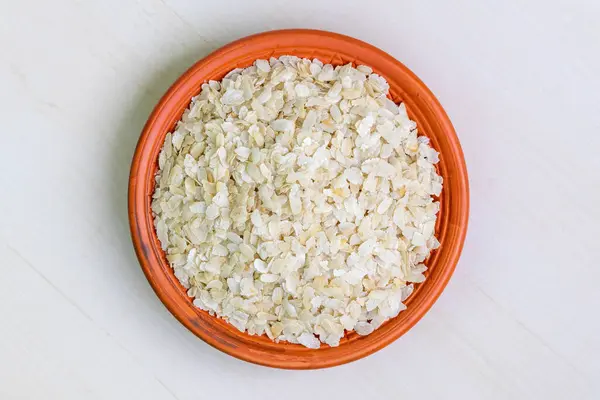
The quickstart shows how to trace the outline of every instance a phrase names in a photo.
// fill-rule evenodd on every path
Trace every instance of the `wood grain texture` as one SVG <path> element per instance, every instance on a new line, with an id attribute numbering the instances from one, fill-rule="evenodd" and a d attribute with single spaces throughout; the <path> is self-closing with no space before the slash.
<path id="1" fill-rule="evenodd" d="M 590 0 L 564 0 L 512 2 L 430 0 L 417 2 L 344 0 L 283 2 L 268 0 L 210 2 L 182 0 L 25 0 L 0 2 L 0 204 L 3 210 L 0 230 L 0 400 L 76 399 L 201 399 L 218 396 L 227 399 L 323 399 L 338 395 L 351 400 L 376 398 L 461 399 L 599 399 L 600 395 L 600 319 L 595 317 L 599 308 L 600 210 L 600 134 L 600 53 L 599 2 Z M 301 27 L 341 32 L 373 44 L 409 66 L 432 89 L 449 115 L 461 141 L 469 170 L 471 201 L 469 233 L 459 265 L 439 301 L 415 327 L 385 349 L 354 363 L 319 371 L 284 371 L 258 367 L 222 354 L 199 340 L 170 315 L 149 286 L 133 253 L 127 220 L 127 186 L 132 154 L 143 125 L 164 92 L 194 62 L 235 39 L 266 30 Z"/>

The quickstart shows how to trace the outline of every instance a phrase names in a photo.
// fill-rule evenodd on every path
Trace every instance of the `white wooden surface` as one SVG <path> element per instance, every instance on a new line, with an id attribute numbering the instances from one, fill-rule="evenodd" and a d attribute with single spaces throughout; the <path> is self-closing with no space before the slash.
<path id="1" fill-rule="evenodd" d="M 323 399 L 341 395 L 346 399 L 600 399 L 600 244 L 600 26 L 600 4 L 597 0 L 459 1 L 324 1 L 60 0 L 0 0 L 0 281 L 0 399 L 257 399 Z M 414 329 L 383 351 L 358 362 L 328 370 L 301 372 L 273 370 L 247 364 L 215 351 L 187 331 L 161 305 L 146 282 L 132 251 L 126 216 L 126 193 L 130 159 L 140 130 L 154 104 L 179 74 L 213 49 L 251 33 L 285 27 L 319 28 L 352 35 L 382 48 L 412 68 L 436 94 L 451 117 L 464 147 L 471 181 L 472 209 L 468 240 L 454 278 L 434 308 Z"/>

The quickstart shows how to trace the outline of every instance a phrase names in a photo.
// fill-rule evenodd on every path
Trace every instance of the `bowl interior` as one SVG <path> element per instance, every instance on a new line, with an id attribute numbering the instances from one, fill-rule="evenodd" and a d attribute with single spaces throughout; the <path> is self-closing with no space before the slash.
<path id="1" fill-rule="evenodd" d="M 427 311 L 439 296 L 451 276 L 459 257 L 466 233 L 468 214 L 468 188 L 466 168 L 461 148 L 451 123 L 439 103 L 423 83 L 401 63 L 379 49 L 350 37 L 321 31 L 305 30 L 287 30 L 263 33 L 239 40 L 216 51 L 192 66 L 167 92 L 156 107 L 143 130 L 133 160 L 129 185 L 129 216 L 134 246 L 143 270 L 159 298 L 177 319 L 195 334 L 213 346 L 233 356 L 250 362 L 274 367 L 296 369 L 322 368 L 342 364 L 368 355 L 392 342 L 413 326 Z M 251 336 L 241 332 L 221 319 L 194 307 L 184 288 L 179 284 L 167 262 L 155 232 L 150 208 L 158 157 L 165 135 L 173 129 L 194 96 L 200 92 L 200 85 L 209 80 L 219 80 L 232 69 L 249 66 L 258 58 L 266 59 L 283 55 L 313 58 L 336 65 L 351 63 L 368 65 L 377 73 L 385 77 L 390 85 L 390 94 L 395 103 L 405 102 L 410 118 L 416 121 L 420 134 L 428 136 L 440 156 L 438 171 L 445 181 L 440 200 L 441 206 L 435 233 L 442 246 L 432 254 L 426 263 L 428 267 L 427 280 L 416 287 L 414 292 L 406 302 L 408 308 L 369 335 L 362 337 L 354 333 L 347 334 L 338 347 L 333 348 L 323 345 L 321 349 L 315 350 L 288 343 L 274 343 L 265 336 Z"/>

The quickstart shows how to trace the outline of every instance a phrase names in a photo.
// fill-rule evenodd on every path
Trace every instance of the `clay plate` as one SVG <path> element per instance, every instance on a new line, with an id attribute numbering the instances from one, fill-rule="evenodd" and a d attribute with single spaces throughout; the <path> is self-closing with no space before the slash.
<path id="1" fill-rule="evenodd" d="M 272 367 L 292 369 L 312 369 L 336 366 L 364 357 L 386 346 L 409 330 L 429 309 L 440 295 L 451 276 L 458 261 L 466 234 L 469 204 L 467 172 L 461 148 L 451 123 L 442 107 L 427 87 L 406 67 L 388 54 L 364 42 L 342 35 L 317 30 L 283 30 L 263 33 L 241 39 L 214 52 L 194 65 L 178 79 L 158 103 L 144 127 L 136 149 L 131 168 L 128 199 L 130 228 L 135 249 L 144 273 L 161 301 L 178 320 L 196 335 L 212 346 L 230 355 L 246 361 Z M 389 81 L 391 97 L 395 102 L 405 102 L 410 118 L 417 122 L 420 133 L 429 136 L 434 148 L 441 153 L 438 171 L 445 180 L 440 200 L 441 204 L 436 234 L 442 245 L 426 262 L 429 268 L 426 281 L 418 286 L 406 303 L 407 309 L 368 336 L 362 337 L 352 333 L 341 340 L 339 347 L 333 348 L 323 345 L 318 351 L 287 343 L 274 343 L 265 336 L 258 337 L 242 333 L 222 320 L 194 307 L 184 288 L 179 284 L 167 262 L 156 235 L 150 207 L 159 152 L 166 134 L 171 131 L 189 104 L 191 98 L 199 93 L 201 84 L 209 80 L 219 80 L 233 68 L 250 66 L 255 59 L 293 55 L 300 57 L 317 58 L 324 62 L 339 65 L 349 63 L 368 65 Z"/>

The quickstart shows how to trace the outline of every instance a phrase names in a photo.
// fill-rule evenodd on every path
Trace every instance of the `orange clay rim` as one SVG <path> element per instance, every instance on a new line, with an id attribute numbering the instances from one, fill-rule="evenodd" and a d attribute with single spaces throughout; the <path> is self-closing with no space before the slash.
<path id="1" fill-rule="evenodd" d="M 396 340 L 418 322 L 439 297 L 450 278 L 458 261 L 466 235 L 469 209 L 468 179 L 463 153 L 454 129 L 444 110 L 429 89 L 404 65 L 378 48 L 348 36 L 317 30 L 292 29 L 261 33 L 238 40 L 215 51 L 195 64 L 176 81 L 162 98 L 151 114 L 143 130 L 134 155 L 130 174 L 128 199 L 130 228 L 136 253 L 144 273 L 157 295 L 171 313 L 192 332 L 212 346 L 230 355 L 249 362 L 271 367 L 290 369 L 313 369 L 330 367 L 350 362 L 371 354 Z M 195 307 L 169 266 L 155 232 L 151 210 L 151 199 L 154 188 L 158 156 L 166 134 L 171 131 L 189 104 L 192 97 L 200 93 L 200 85 L 209 80 L 220 80 L 226 73 L 235 68 L 248 66 L 258 58 L 277 57 L 283 55 L 294 55 L 300 57 L 317 58 L 324 62 L 339 65 L 349 63 L 368 65 L 390 83 L 390 97 L 396 102 L 405 102 L 410 117 L 417 122 L 420 133 L 429 137 L 434 148 L 441 153 L 438 171 L 444 179 L 444 187 L 439 200 L 441 205 L 435 232 L 442 245 L 427 261 L 428 269 L 426 282 L 416 285 L 414 292 L 406 302 L 408 308 L 369 335 L 362 337 L 353 332 L 346 335 L 335 348 L 324 345 L 316 350 L 284 342 L 276 343 L 263 336 L 252 336 L 241 332 L 221 319 Z"/>

